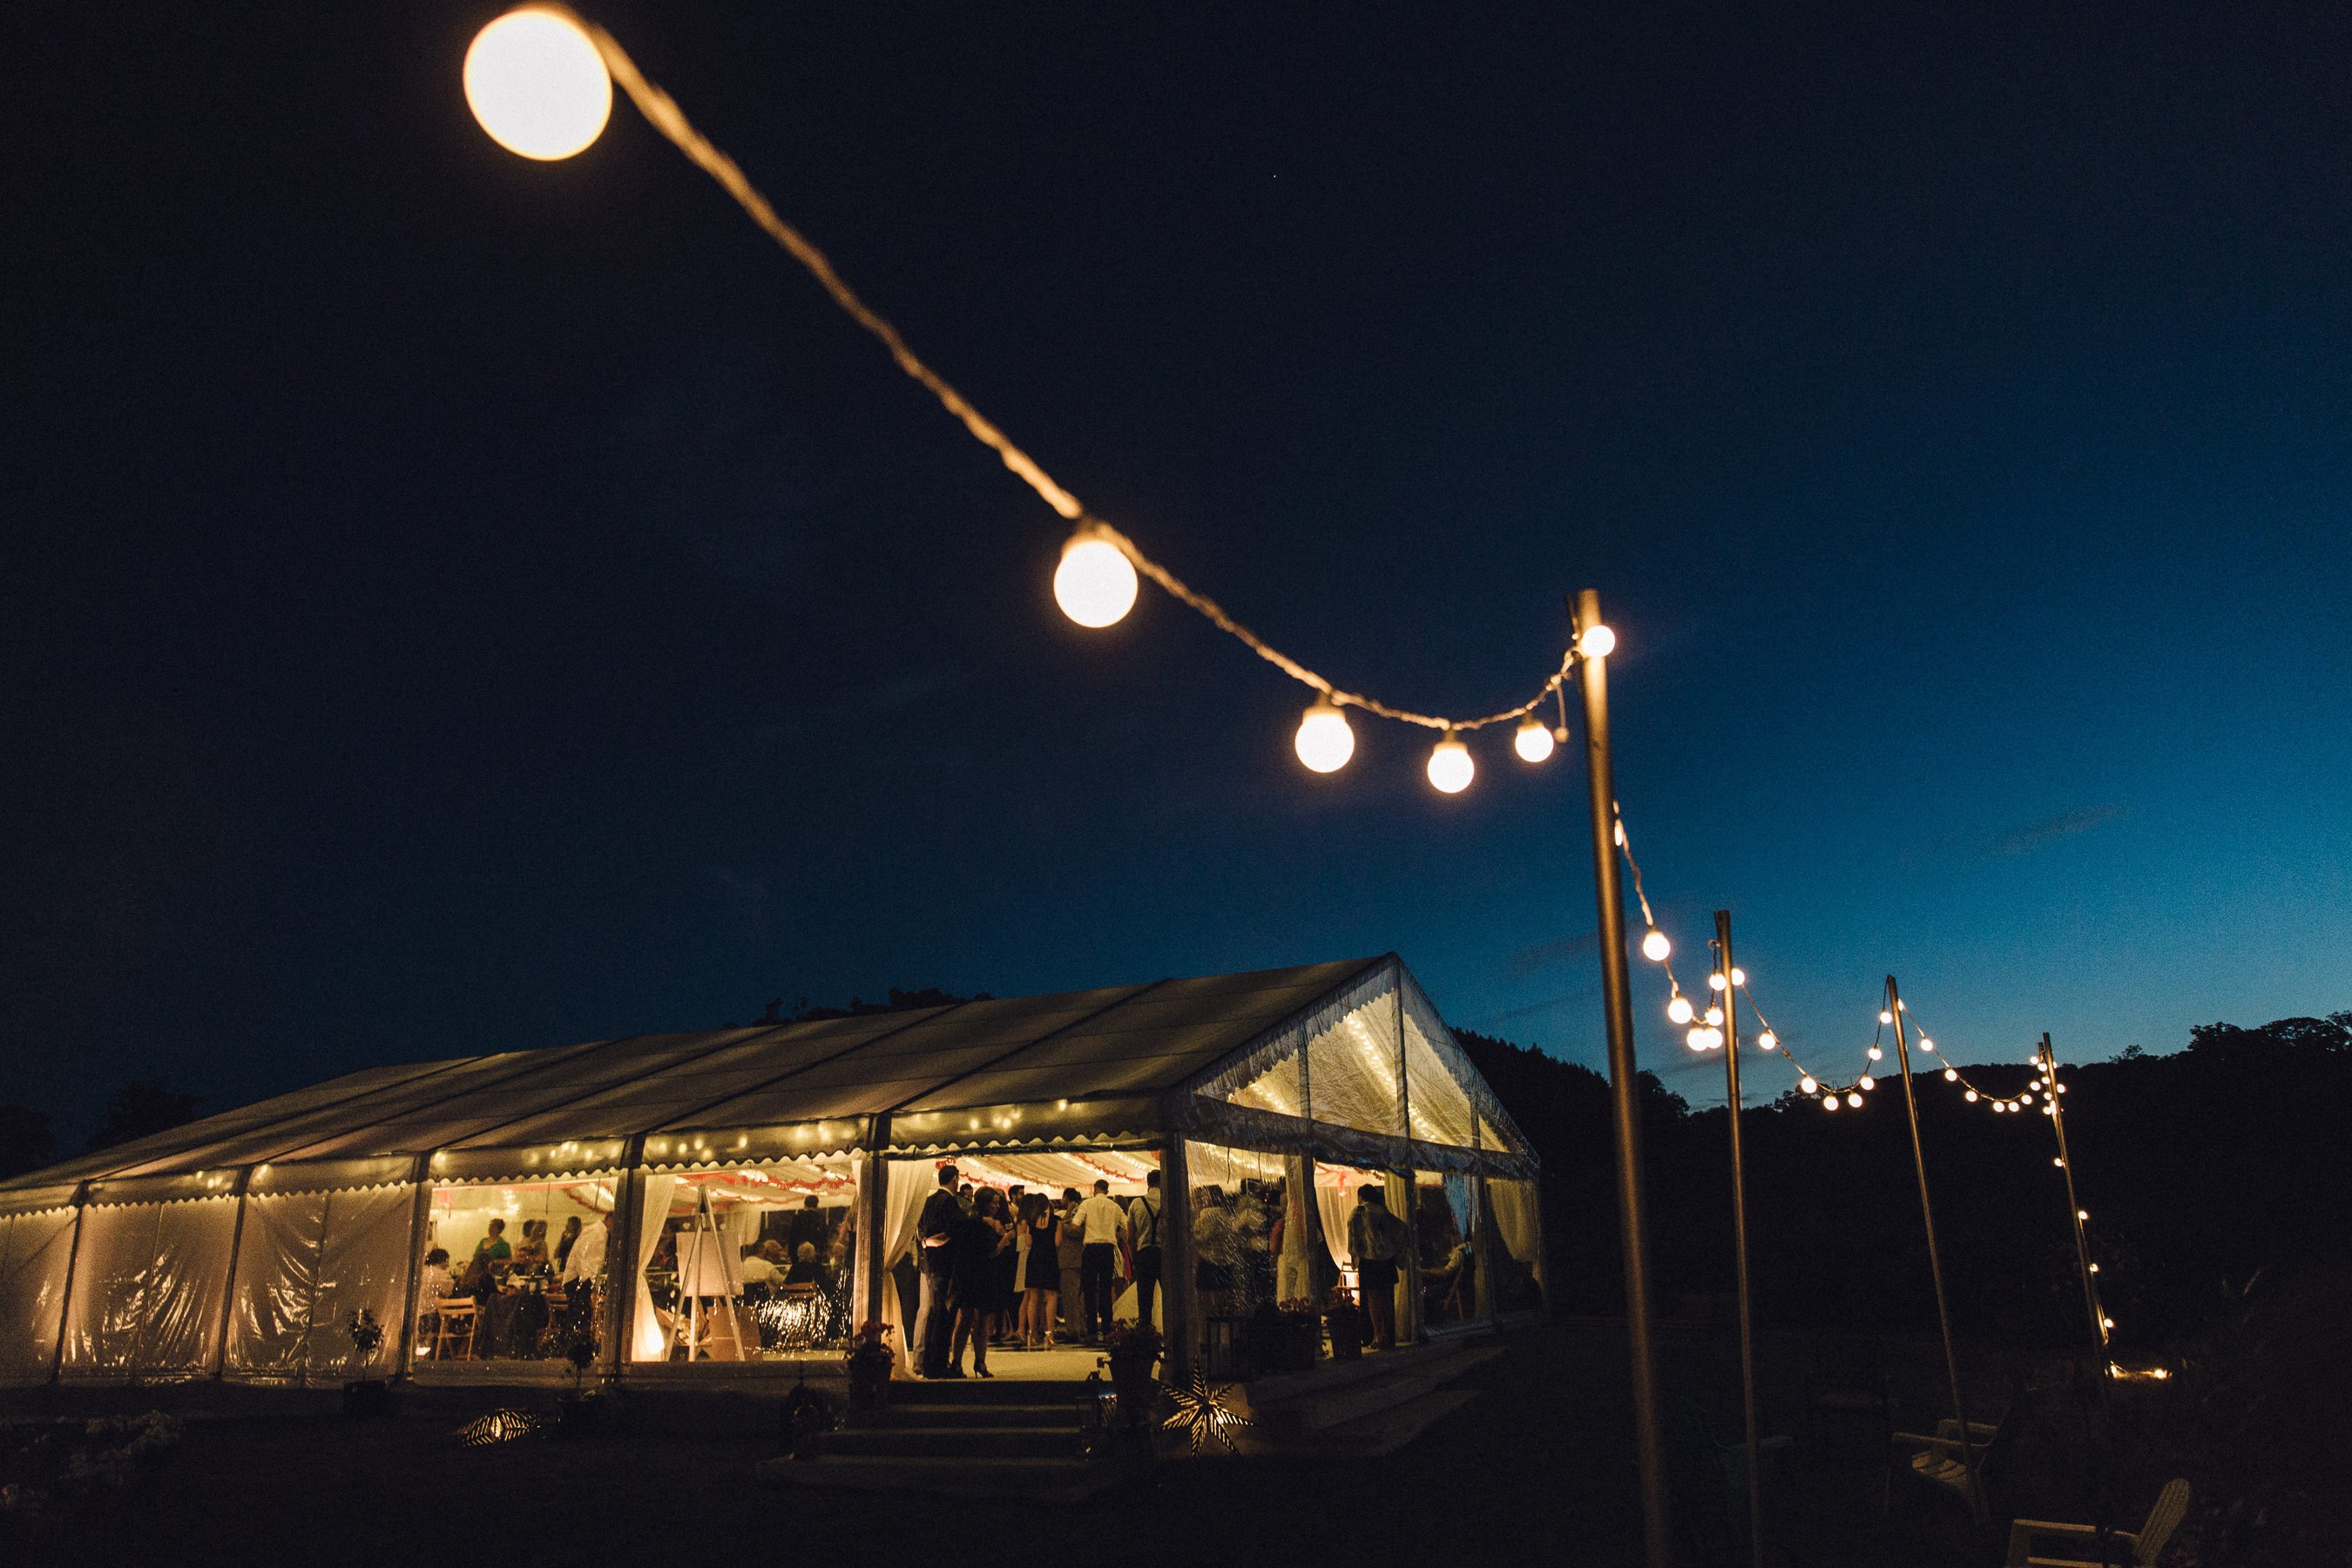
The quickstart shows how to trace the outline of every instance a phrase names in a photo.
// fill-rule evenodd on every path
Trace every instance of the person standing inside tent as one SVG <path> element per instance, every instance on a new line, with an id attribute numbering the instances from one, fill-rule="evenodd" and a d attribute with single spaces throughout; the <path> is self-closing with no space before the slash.
<path id="1" fill-rule="evenodd" d="M 1084 1309 L 1082 1289 L 1083 1236 L 1074 1220 L 1081 1200 L 1077 1188 L 1065 1188 L 1057 1211 L 1059 1224 L 1055 1247 L 1060 1282 L 1056 1299 L 1063 1337 L 1073 1343 L 1084 1338 Z"/>
<path id="2" fill-rule="evenodd" d="M 1110 1327 L 1118 1248 L 1127 1229 L 1127 1217 L 1117 1202 L 1108 1196 L 1108 1181 L 1098 1178 L 1094 1184 L 1094 1194 L 1079 1205 L 1072 1219 L 1082 1238 L 1081 1278 L 1087 1343 L 1097 1343 Z"/>
<path id="3" fill-rule="evenodd" d="M 1348 1230 L 1349 1248 L 1358 1267 L 1362 1307 L 1373 1328 L 1375 1348 L 1383 1352 L 1396 1349 L 1397 1341 L 1395 1289 L 1399 1272 L 1399 1261 L 1409 1240 L 1403 1223 L 1388 1211 L 1383 1187 L 1369 1183 L 1358 1191 L 1358 1206 L 1350 1216 Z"/>
<path id="4" fill-rule="evenodd" d="M 1133 1250 L 1132 1273 L 1136 1287 L 1137 1321 L 1146 1326 L 1154 1325 L 1155 1299 L 1161 1277 L 1163 1242 L 1160 1170 L 1153 1169 L 1148 1173 L 1146 1192 L 1128 1205 L 1128 1220 Z"/>
<path id="5" fill-rule="evenodd" d="M 957 1194 L 958 1170 L 953 1164 L 940 1166 L 935 1189 L 919 1212 L 916 1226 L 919 1253 L 919 1301 L 914 1337 L 920 1374 L 928 1379 L 949 1376 L 949 1352 L 953 1321 L 953 1239 L 965 1216 Z"/>

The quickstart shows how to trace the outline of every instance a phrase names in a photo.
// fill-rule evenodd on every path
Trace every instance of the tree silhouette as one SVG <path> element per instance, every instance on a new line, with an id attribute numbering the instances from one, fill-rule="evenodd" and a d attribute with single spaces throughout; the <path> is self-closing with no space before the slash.
<path id="1" fill-rule="evenodd" d="M 91 1135 L 86 1148 L 91 1152 L 171 1129 L 194 1120 L 198 1097 L 178 1092 L 157 1081 L 138 1081 L 127 1085 L 108 1102 L 97 1130 Z"/>

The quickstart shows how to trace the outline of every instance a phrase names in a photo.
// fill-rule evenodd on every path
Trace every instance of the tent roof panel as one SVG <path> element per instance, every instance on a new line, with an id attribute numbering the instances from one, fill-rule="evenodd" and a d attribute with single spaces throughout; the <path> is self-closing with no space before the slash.
<path id="1" fill-rule="evenodd" d="M 1390 959 L 1367 959 L 792 1024 L 597 1041 L 559 1047 L 366 1069 L 0 1184 L 0 1191 L 107 1176 L 161 1175 L 267 1162 L 368 1157 L 720 1127 L 750 1127 L 1058 1099 L 1147 1096 L 1172 1089 Z"/>

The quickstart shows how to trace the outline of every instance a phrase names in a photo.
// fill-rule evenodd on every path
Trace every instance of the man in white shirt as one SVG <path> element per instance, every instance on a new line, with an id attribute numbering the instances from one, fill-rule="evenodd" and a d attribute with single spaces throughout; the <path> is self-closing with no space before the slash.
<path id="1" fill-rule="evenodd" d="M 745 1287 L 755 1284 L 772 1285 L 781 1279 L 782 1272 L 765 1256 L 759 1243 L 746 1243 L 740 1247 L 740 1279 Z"/>
<path id="2" fill-rule="evenodd" d="M 562 1279 L 567 1285 L 583 1281 L 593 1285 L 601 1283 L 611 1225 L 611 1214 L 599 1215 L 595 1223 L 585 1229 L 574 1242 L 567 1257 Z"/>
<path id="3" fill-rule="evenodd" d="M 1127 1217 L 1117 1202 L 1108 1196 L 1108 1181 L 1097 1179 L 1092 1195 L 1079 1205 L 1070 1220 L 1082 1236 L 1081 1279 L 1086 1343 L 1097 1343 L 1110 1326 L 1118 1250 L 1128 1226 Z"/>

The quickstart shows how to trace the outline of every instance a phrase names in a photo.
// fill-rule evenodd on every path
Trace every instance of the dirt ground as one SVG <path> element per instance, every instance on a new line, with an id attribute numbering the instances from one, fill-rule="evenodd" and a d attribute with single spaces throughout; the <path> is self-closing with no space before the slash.
<path id="1" fill-rule="evenodd" d="M 706 1422 L 638 1406 L 596 1435 L 467 1449 L 454 1430 L 491 1399 L 414 1398 L 390 1418 L 350 1420 L 320 1399 L 203 1403 L 198 1390 L 153 1392 L 184 1401 L 184 1436 L 121 1486 L 0 1523 L 0 1563 L 328 1565 L 681 1560 L 680 1552 L 747 1563 L 817 1552 L 863 1559 L 870 1545 L 954 1564 L 1192 1561 L 1205 1553 L 1237 1562 L 1633 1563 L 1641 1557 L 1622 1333 L 1606 1325 L 1561 1325 L 1513 1335 L 1505 1353 L 1470 1374 L 1481 1395 L 1400 1452 L 1376 1459 L 1219 1459 L 1158 1463 L 1139 1479 L 1069 1506 L 836 1492 L 779 1484 L 754 1467 L 782 1448 L 763 1414 Z M 1973 1531 L 1956 1501 L 1902 1474 L 1889 1497 L 1882 1445 L 1866 1430 L 1795 1444 L 1767 1486 L 1772 1563 L 1957 1565 L 1999 1563 L 1999 1541 Z M 1702 1428 L 1734 1436 L 1737 1393 L 1728 1336 L 1683 1332 L 1661 1343 L 1674 1436 L 1679 1563 L 1746 1563 L 1744 1527 Z M 1797 1342 L 1767 1341 L 1767 1430 L 1801 1436 L 1806 1353 Z"/>

